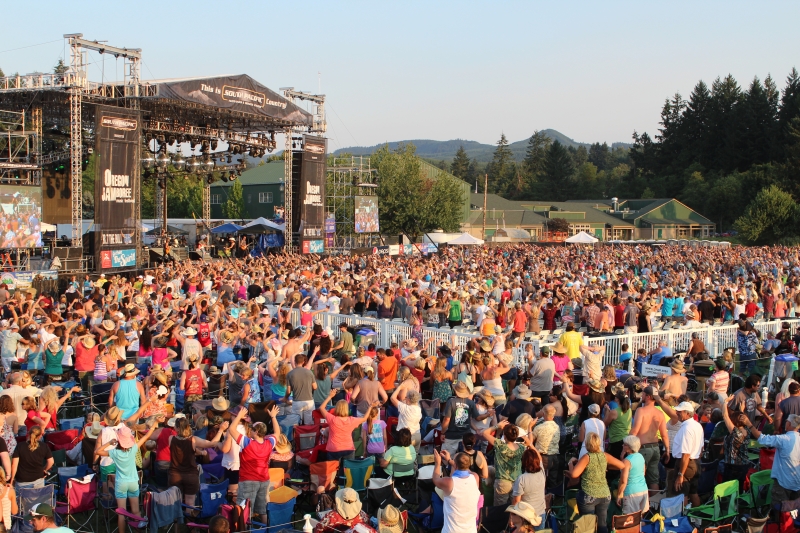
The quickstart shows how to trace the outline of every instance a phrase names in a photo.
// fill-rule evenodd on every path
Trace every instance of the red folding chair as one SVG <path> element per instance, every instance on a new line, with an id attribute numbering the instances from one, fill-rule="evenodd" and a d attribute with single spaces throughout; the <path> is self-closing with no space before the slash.
<path id="1" fill-rule="evenodd" d="M 89 482 L 73 478 L 68 479 L 64 492 L 66 503 L 57 503 L 55 511 L 60 516 L 66 516 L 66 527 L 76 531 L 92 532 L 97 531 L 100 527 L 92 527 L 90 523 L 93 518 L 98 526 L 96 516 L 99 516 L 96 506 L 97 488 L 97 476 L 93 476 Z M 76 513 L 88 513 L 78 518 Z"/>
<path id="2" fill-rule="evenodd" d="M 82 439 L 82 431 L 78 429 L 68 429 L 68 430 L 46 433 L 44 439 L 51 451 L 66 450 L 70 450 L 76 446 Z"/>
<path id="3" fill-rule="evenodd" d="M 313 448 L 319 444 L 321 439 L 321 429 L 320 425 L 298 425 L 294 427 L 294 449 L 295 453 Z"/>
<path id="4" fill-rule="evenodd" d="M 386 429 L 387 441 L 386 445 L 387 449 L 394 444 L 394 434 L 399 421 L 399 417 L 389 417 L 386 421 L 387 426 Z"/>

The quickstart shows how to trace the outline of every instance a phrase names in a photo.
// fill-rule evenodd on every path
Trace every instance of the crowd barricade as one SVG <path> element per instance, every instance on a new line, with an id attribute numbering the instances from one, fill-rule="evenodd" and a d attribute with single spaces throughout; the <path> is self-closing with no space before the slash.
<path id="1" fill-rule="evenodd" d="M 584 344 L 589 345 L 605 345 L 603 364 L 616 365 L 622 352 L 622 345 L 627 344 L 631 353 L 635 354 L 641 347 L 648 352 L 656 349 L 661 341 L 666 341 L 668 346 L 675 352 L 682 352 L 687 350 L 691 342 L 692 334 L 696 333 L 712 357 L 717 357 L 727 348 L 736 348 L 738 326 L 734 324 L 724 325 L 704 325 L 698 328 L 675 328 L 644 333 L 626 334 L 609 334 L 595 337 L 584 335 Z M 376 333 L 379 347 L 388 347 L 394 342 L 399 343 L 412 336 L 412 325 L 398 320 L 380 319 L 355 315 L 343 315 L 324 312 L 315 316 L 325 329 L 330 327 L 336 337 L 338 325 L 345 322 L 351 326 L 362 325 L 371 327 Z M 420 348 L 428 349 L 431 340 L 435 341 L 436 346 L 453 343 L 456 356 L 465 349 L 469 340 L 481 336 L 475 332 L 470 332 L 457 329 L 422 327 L 423 344 Z M 800 318 L 785 318 L 768 321 L 755 322 L 755 328 L 761 332 L 763 341 L 768 333 L 778 333 L 783 322 L 788 322 L 793 335 L 800 326 Z M 529 343 L 537 354 L 541 346 L 553 346 L 555 341 L 532 340 L 522 342 L 520 346 L 514 349 L 514 364 L 522 368 L 526 369 L 525 348 Z M 299 310 L 293 309 L 290 317 L 292 324 L 298 325 L 300 320 Z M 278 307 L 270 306 L 270 310 L 273 315 Z"/>

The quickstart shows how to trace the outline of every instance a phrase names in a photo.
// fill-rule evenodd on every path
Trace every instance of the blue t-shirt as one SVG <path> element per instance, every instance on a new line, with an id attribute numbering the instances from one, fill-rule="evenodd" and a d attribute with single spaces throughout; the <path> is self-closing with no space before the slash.
<path id="1" fill-rule="evenodd" d="M 632 353 L 630 352 L 625 352 L 620 354 L 620 362 L 625 362 L 629 361 L 632 357 Z"/>
<path id="2" fill-rule="evenodd" d="M 136 453 L 134 447 L 127 451 L 123 451 L 117 448 L 109 449 L 109 455 L 114 462 L 116 469 L 116 478 L 117 482 L 134 482 L 138 483 L 138 475 L 136 467 Z"/>
<path id="3" fill-rule="evenodd" d="M 672 357 L 673 354 L 671 348 L 662 345 L 659 352 L 652 355 L 651 358 L 650 364 L 656 365 L 660 365 L 662 359 L 665 358 Z"/>
<path id="4" fill-rule="evenodd" d="M 675 298 L 663 298 L 661 310 L 663 316 L 671 317 L 673 314 L 675 303 Z"/>
<path id="5" fill-rule="evenodd" d="M 628 477 L 628 481 L 624 492 L 625 496 L 647 492 L 648 488 L 645 478 L 645 464 L 643 456 L 639 453 L 633 453 L 626 456 L 625 459 L 629 461 L 631 465 L 631 468 Z"/>

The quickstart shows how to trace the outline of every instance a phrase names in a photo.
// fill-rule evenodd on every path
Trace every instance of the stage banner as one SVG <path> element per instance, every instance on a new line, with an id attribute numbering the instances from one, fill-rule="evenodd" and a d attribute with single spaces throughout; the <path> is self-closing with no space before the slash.
<path id="1" fill-rule="evenodd" d="M 96 265 L 101 271 L 135 268 L 137 244 L 135 240 L 137 221 L 136 197 L 139 190 L 138 172 L 141 128 L 140 112 L 136 110 L 98 105 L 96 112 L 96 128 L 95 132 L 97 157 L 95 181 L 95 243 Z"/>
<path id="2" fill-rule="evenodd" d="M 302 163 L 300 181 L 300 227 L 302 231 L 300 237 L 301 243 L 308 241 L 322 241 L 325 235 L 325 224 L 327 216 L 325 211 L 326 159 L 326 139 L 313 136 L 304 136 L 304 151 L 302 157 Z"/>
<path id="3" fill-rule="evenodd" d="M 10 290 L 17 289 L 27 289 L 31 287 L 33 281 L 38 277 L 45 280 L 58 280 L 58 270 L 45 270 L 43 271 L 28 271 L 4 272 L 0 274 L 0 284 Z"/>

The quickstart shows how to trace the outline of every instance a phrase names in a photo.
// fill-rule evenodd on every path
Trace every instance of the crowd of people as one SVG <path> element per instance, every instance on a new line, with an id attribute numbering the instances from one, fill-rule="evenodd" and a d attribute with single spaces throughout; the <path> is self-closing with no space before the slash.
<path id="1" fill-rule="evenodd" d="M 148 484 L 177 487 L 186 505 L 196 505 L 203 463 L 220 460 L 232 502 L 249 501 L 255 518 L 266 522 L 271 466 L 290 472 L 303 467 L 282 422 L 324 425 L 323 461 L 375 457 L 375 476 L 399 478 L 417 474 L 425 456 L 433 462 L 431 480 L 444 509 L 444 533 L 475 531 L 479 503 L 507 506 L 512 530 L 522 533 L 547 527 L 548 496 L 576 488 L 579 513 L 597 515 L 598 532 L 605 533 L 609 509 L 624 513 L 649 510 L 652 491 L 665 490 L 699 506 L 700 458 L 719 455 L 721 480 L 744 480 L 750 469 L 748 447 L 751 438 L 776 449 L 773 494 L 780 501 L 800 497 L 800 384 L 788 378 L 774 402 L 762 400 L 762 379 L 748 363 L 759 353 L 791 353 L 796 345 L 787 328 L 761 339 L 754 318 L 781 319 L 800 314 L 800 256 L 794 248 L 735 248 L 728 250 L 664 247 L 543 248 L 517 245 L 445 251 L 433 257 L 325 257 L 279 254 L 257 259 L 171 263 L 130 278 L 115 276 L 71 280 L 62 294 L 12 293 L 0 286 L 0 354 L 6 379 L 0 397 L 0 503 L 15 501 L 14 489 L 43 486 L 54 463 L 46 434 L 59 430 L 64 406 L 82 401 L 97 384 L 111 384 L 107 406 L 86 418 L 79 462 L 93 465 L 105 497 L 145 522 L 140 471 Z M 739 323 L 739 343 L 724 355 L 708 354 L 697 337 L 687 347 L 662 345 L 650 353 L 624 353 L 618 365 L 603 365 L 603 346 L 586 346 L 585 336 L 616 331 L 641 332 L 664 320 L 695 324 L 729 320 Z M 402 533 L 394 506 L 368 516 L 356 491 L 328 484 L 318 488 L 320 500 L 331 502 L 317 525 L 317 533 L 333 528 Z M 318 315 L 324 313 L 399 318 L 412 325 L 410 336 L 386 346 L 365 342 L 343 320 L 336 331 L 322 327 Z M 467 321 L 477 329 L 466 349 L 423 342 L 423 326 L 456 327 Z M 513 352 L 528 332 L 565 329 L 555 346 L 527 351 L 524 365 L 516 365 Z M 686 370 L 708 357 L 716 360 L 704 391 L 688 391 Z M 627 369 L 631 359 L 663 366 L 664 376 L 648 380 Z M 46 523 L 54 511 L 45 507 L 33 524 Z M 417 511 L 433 513 L 434 498 Z"/>

